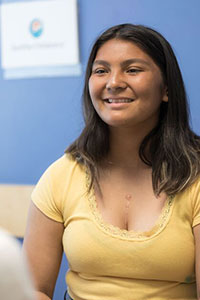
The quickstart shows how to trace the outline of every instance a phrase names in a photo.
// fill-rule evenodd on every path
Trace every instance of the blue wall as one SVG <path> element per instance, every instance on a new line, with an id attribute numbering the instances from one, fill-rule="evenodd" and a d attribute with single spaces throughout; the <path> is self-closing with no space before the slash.
<path id="1" fill-rule="evenodd" d="M 69 145 L 80 132 L 83 125 L 81 113 L 81 98 L 83 83 L 83 76 L 59 78 L 15 80 L 4 81 L 1 70 L 0 72 L 0 183 L 35 184 L 42 173 L 50 163 L 62 155 L 67 145 Z M 79 20 L 80 54 L 83 70 L 85 69 L 89 51 L 96 36 L 108 27 L 120 23 L 128 22 L 147 25 L 160 31 L 171 43 L 177 56 L 184 78 L 190 101 L 192 128 L 200 135 L 200 123 L 199 119 L 200 103 L 200 86 L 199 79 L 200 61 L 199 57 L 200 49 L 200 37 L 199 33 L 200 23 L 199 13 L 200 9 L 200 0 L 194 0 L 99 0 L 79 0 Z M 62 281 L 57 284 L 55 299 L 62 299 L 64 271 L 63 263 L 61 273 Z"/>

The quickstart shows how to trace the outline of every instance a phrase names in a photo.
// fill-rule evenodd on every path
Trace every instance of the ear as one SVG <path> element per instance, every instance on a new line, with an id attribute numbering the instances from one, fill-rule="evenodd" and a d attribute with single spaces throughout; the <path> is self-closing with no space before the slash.
<path id="1" fill-rule="evenodd" d="M 164 92 L 162 100 L 164 102 L 168 102 L 168 89 L 166 86 L 164 89 Z"/>

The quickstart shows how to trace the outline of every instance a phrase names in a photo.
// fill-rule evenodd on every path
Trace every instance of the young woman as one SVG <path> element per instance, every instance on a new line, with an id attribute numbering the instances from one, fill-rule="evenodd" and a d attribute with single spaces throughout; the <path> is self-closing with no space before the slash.
<path id="1" fill-rule="evenodd" d="M 33 193 L 27 230 L 24 246 L 30 261 L 37 288 L 38 299 L 43 300 L 52 298 L 63 250 L 68 258 L 70 268 L 66 276 L 68 291 L 65 299 L 82 300 L 130 300 L 155 299 L 159 300 L 176 299 L 200 299 L 200 138 L 192 132 L 189 125 L 186 96 L 182 77 L 176 59 L 169 43 L 157 32 L 147 27 L 128 24 L 122 24 L 109 29 L 98 38 L 92 49 L 87 66 L 83 99 L 84 105 L 85 127 L 80 137 L 67 149 L 66 154 L 48 168 L 37 185 Z"/>

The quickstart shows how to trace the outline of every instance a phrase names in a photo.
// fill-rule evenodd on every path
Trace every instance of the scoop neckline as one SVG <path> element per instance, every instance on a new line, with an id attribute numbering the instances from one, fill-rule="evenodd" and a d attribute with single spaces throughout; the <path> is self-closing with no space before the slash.
<path id="1" fill-rule="evenodd" d="M 128 240 L 143 241 L 148 240 L 156 236 L 163 231 L 169 221 L 173 209 L 174 199 L 175 196 L 167 196 L 166 200 L 159 216 L 154 225 L 150 230 L 142 232 L 138 231 L 122 229 L 104 220 L 102 215 L 97 206 L 96 196 L 95 195 L 94 187 L 93 185 L 88 193 L 88 200 L 89 206 L 95 222 L 98 227 L 105 233 L 111 236 L 119 239 Z M 86 173 L 86 186 L 89 191 L 90 184 L 90 177 L 87 171 Z"/>

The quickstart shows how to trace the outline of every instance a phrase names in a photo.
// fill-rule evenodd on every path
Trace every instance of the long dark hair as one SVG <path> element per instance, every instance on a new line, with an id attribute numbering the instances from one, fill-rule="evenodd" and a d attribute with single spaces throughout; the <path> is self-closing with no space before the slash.
<path id="1" fill-rule="evenodd" d="M 89 170 L 92 178 L 91 185 L 94 181 L 98 181 L 98 164 L 107 154 L 109 150 L 109 133 L 108 126 L 101 119 L 96 112 L 92 104 L 89 92 L 88 82 L 91 75 L 92 66 L 99 48 L 107 41 L 111 39 L 118 39 L 133 42 L 152 58 L 161 71 L 164 82 L 168 90 L 168 102 L 162 102 L 160 109 L 160 114 L 158 124 L 143 140 L 140 146 L 139 155 L 142 161 L 152 167 L 152 179 L 154 192 L 158 194 L 163 191 L 170 195 L 172 195 L 186 188 L 194 182 L 200 172 L 200 139 L 191 129 L 189 123 L 187 98 L 181 73 L 174 53 L 170 45 L 162 35 L 153 29 L 140 25 L 126 24 L 122 24 L 110 28 L 101 35 L 96 41 L 92 49 L 90 54 L 86 71 L 83 98 L 83 107 L 85 123 L 85 127 L 79 137 L 69 147 L 66 152 L 71 153 L 72 157 L 85 165 Z M 149 149 L 148 156 L 146 154 L 147 144 Z"/>

